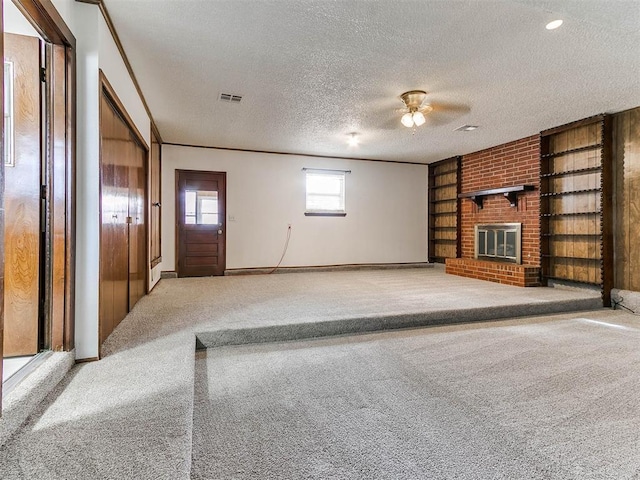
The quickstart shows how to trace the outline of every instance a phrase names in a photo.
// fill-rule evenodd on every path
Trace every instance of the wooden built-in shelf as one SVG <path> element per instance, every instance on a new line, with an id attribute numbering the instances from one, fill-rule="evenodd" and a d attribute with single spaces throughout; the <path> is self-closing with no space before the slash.
<path id="1" fill-rule="evenodd" d="M 593 150 L 601 149 L 603 146 L 602 142 L 597 144 L 589 145 L 571 149 L 552 153 L 542 154 L 541 157 L 542 159 L 553 158 L 557 157 L 586 151 Z"/>
<path id="2" fill-rule="evenodd" d="M 433 230 L 450 231 L 457 231 L 457 227 L 455 226 L 433 226 L 429 228 Z"/>
<path id="3" fill-rule="evenodd" d="M 599 238 L 603 236 L 600 234 L 592 233 L 594 234 L 588 233 L 544 233 L 540 235 L 543 237 L 553 237 L 551 238 L 558 237 L 574 237 L 583 238 L 581 237 L 588 238 L 590 237 L 595 238 Z"/>
<path id="4" fill-rule="evenodd" d="M 582 168 L 574 170 L 568 171 L 553 172 L 541 174 L 541 178 L 557 177 L 564 176 L 571 176 L 591 173 L 601 171 L 603 167 L 599 166 Z"/>
<path id="5" fill-rule="evenodd" d="M 452 187 L 457 186 L 457 183 L 446 183 L 448 184 L 436 185 L 429 187 L 432 189 L 439 189 Z"/>
<path id="6" fill-rule="evenodd" d="M 589 281 L 581 280 L 571 279 L 569 280 L 573 283 L 588 285 L 601 286 L 601 282 L 597 281 Z M 545 279 L 550 280 L 562 281 L 566 281 L 567 279 L 568 278 L 557 276 L 545 276 Z"/>
<path id="7" fill-rule="evenodd" d="M 586 261 L 599 262 L 601 261 L 600 257 L 587 257 L 569 256 L 546 254 L 542 254 L 541 257 L 544 258 L 550 258 L 556 260 L 568 260 L 572 261 L 574 260 L 586 262 Z"/>
<path id="8" fill-rule="evenodd" d="M 543 282 L 550 280 L 575 282 L 601 287 L 605 306 L 609 304 L 609 294 L 612 284 L 612 251 L 610 239 L 612 226 L 611 205 L 612 172 L 610 159 L 611 149 L 611 121 L 605 116 L 597 116 L 541 132 L 540 209 L 541 233 L 541 265 Z"/>
<path id="9" fill-rule="evenodd" d="M 496 195 L 503 194 L 505 198 L 509 201 L 512 207 L 517 207 L 517 198 L 518 194 L 528 191 L 531 191 L 535 189 L 535 185 L 517 185 L 515 186 L 497 188 L 458 194 L 458 198 L 469 198 L 481 209 L 483 206 L 484 197 L 492 195 Z"/>
<path id="10" fill-rule="evenodd" d="M 457 166 L 456 168 L 444 171 L 438 171 L 437 174 L 439 176 L 447 175 L 449 174 L 456 173 L 457 175 L 458 171 Z"/>
<path id="11" fill-rule="evenodd" d="M 457 212 L 455 209 L 454 211 L 436 212 L 431 213 L 431 215 L 438 216 L 446 216 L 454 214 L 457 214 Z"/>
<path id="12" fill-rule="evenodd" d="M 590 189 L 586 189 L 569 191 L 564 191 L 544 193 L 539 194 L 542 197 L 552 197 L 568 195 L 583 194 L 598 192 L 600 192 L 603 190 L 600 188 L 594 188 Z"/>
<path id="13" fill-rule="evenodd" d="M 457 258 L 460 254 L 460 242 L 459 233 L 460 217 L 458 192 L 460 192 L 460 157 L 454 157 L 429 165 L 428 175 L 429 207 L 429 248 L 428 253 L 430 261 L 444 263 L 447 258 Z"/>
<path id="14" fill-rule="evenodd" d="M 595 215 L 600 215 L 600 211 L 588 211 L 586 212 L 577 212 L 555 213 L 545 213 L 541 214 L 541 217 L 563 217 L 574 216 Z"/>

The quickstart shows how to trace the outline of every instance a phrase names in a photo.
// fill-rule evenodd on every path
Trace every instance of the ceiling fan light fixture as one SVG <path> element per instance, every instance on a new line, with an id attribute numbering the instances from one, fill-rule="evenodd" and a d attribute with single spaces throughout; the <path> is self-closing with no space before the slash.
<path id="1" fill-rule="evenodd" d="M 403 115 L 401 119 L 401 122 L 404 126 L 408 128 L 412 128 L 414 125 L 414 118 L 412 113 L 408 112 Z"/>
<path id="2" fill-rule="evenodd" d="M 429 113 L 433 108 L 429 105 L 423 105 L 427 92 L 422 90 L 413 90 L 403 93 L 400 97 L 408 112 L 403 115 L 400 122 L 407 128 L 418 127 L 424 124 L 426 120 L 424 114 L 425 113 Z"/>
<path id="3" fill-rule="evenodd" d="M 406 106 L 406 107 L 410 109 L 414 108 L 416 109 L 420 107 L 424 100 L 426 96 L 427 92 L 422 90 L 413 90 L 403 93 L 400 97 L 401 99 Z"/>
<path id="4" fill-rule="evenodd" d="M 424 114 L 420 111 L 413 113 L 412 119 L 416 126 L 418 127 L 424 124 L 426 120 Z"/>

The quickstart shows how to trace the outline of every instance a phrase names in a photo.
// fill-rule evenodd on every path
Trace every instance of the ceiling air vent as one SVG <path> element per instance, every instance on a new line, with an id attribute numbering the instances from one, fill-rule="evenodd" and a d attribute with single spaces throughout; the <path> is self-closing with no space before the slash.
<path id="1" fill-rule="evenodd" d="M 220 101 L 229 103 L 238 104 L 240 103 L 242 99 L 242 95 L 237 95 L 225 93 L 221 93 L 219 97 Z"/>

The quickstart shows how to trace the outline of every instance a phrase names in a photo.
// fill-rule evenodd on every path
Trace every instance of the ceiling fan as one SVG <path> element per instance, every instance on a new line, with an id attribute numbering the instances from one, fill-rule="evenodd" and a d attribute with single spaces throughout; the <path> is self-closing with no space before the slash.
<path id="1" fill-rule="evenodd" d="M 406 107 L 398 111 L 403 114 L 400 122 L 407 128 L 418 127 L 422 125 L 426 122 L 425 115 L 431 112 L 434 108 L 429 104 L 424 102 L 427 92 L 420 90 L 410 90 L 399 96 Z"/>

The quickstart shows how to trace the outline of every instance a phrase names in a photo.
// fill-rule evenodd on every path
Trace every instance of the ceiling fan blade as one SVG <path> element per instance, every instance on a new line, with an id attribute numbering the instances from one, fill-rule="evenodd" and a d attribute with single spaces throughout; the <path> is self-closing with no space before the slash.
<path id="1" fill-rule="evenodd" d="M 436 103 L 431 103 L 432 111 L 427 114 L 425 114 L 426 124 L 430 126 L 437 126 L 446 125 L 453 122 L 470 111 L 470 107 L 460 104 L 455 104 L 435 102 Z"/>
<path id="2" fill-rule="evenodd" d="M 378 129 L 383 130 L 395 130 L 400 128 L 404 128 L 400 122 L 400 118 L 392 118 L 394 119 L 389 119 L 382 123 L 378 128 Z"/>
<path id="3" fill-rule="evenodd" d="M 470 107 L 466 105 L 460 104 L 447 103 L 437 102 L 433 102 L 429 104 L 431 105 L 434 113 L 445 112 L 449 113 L 453 113 L 464 114 L 470 112 Z"/>

